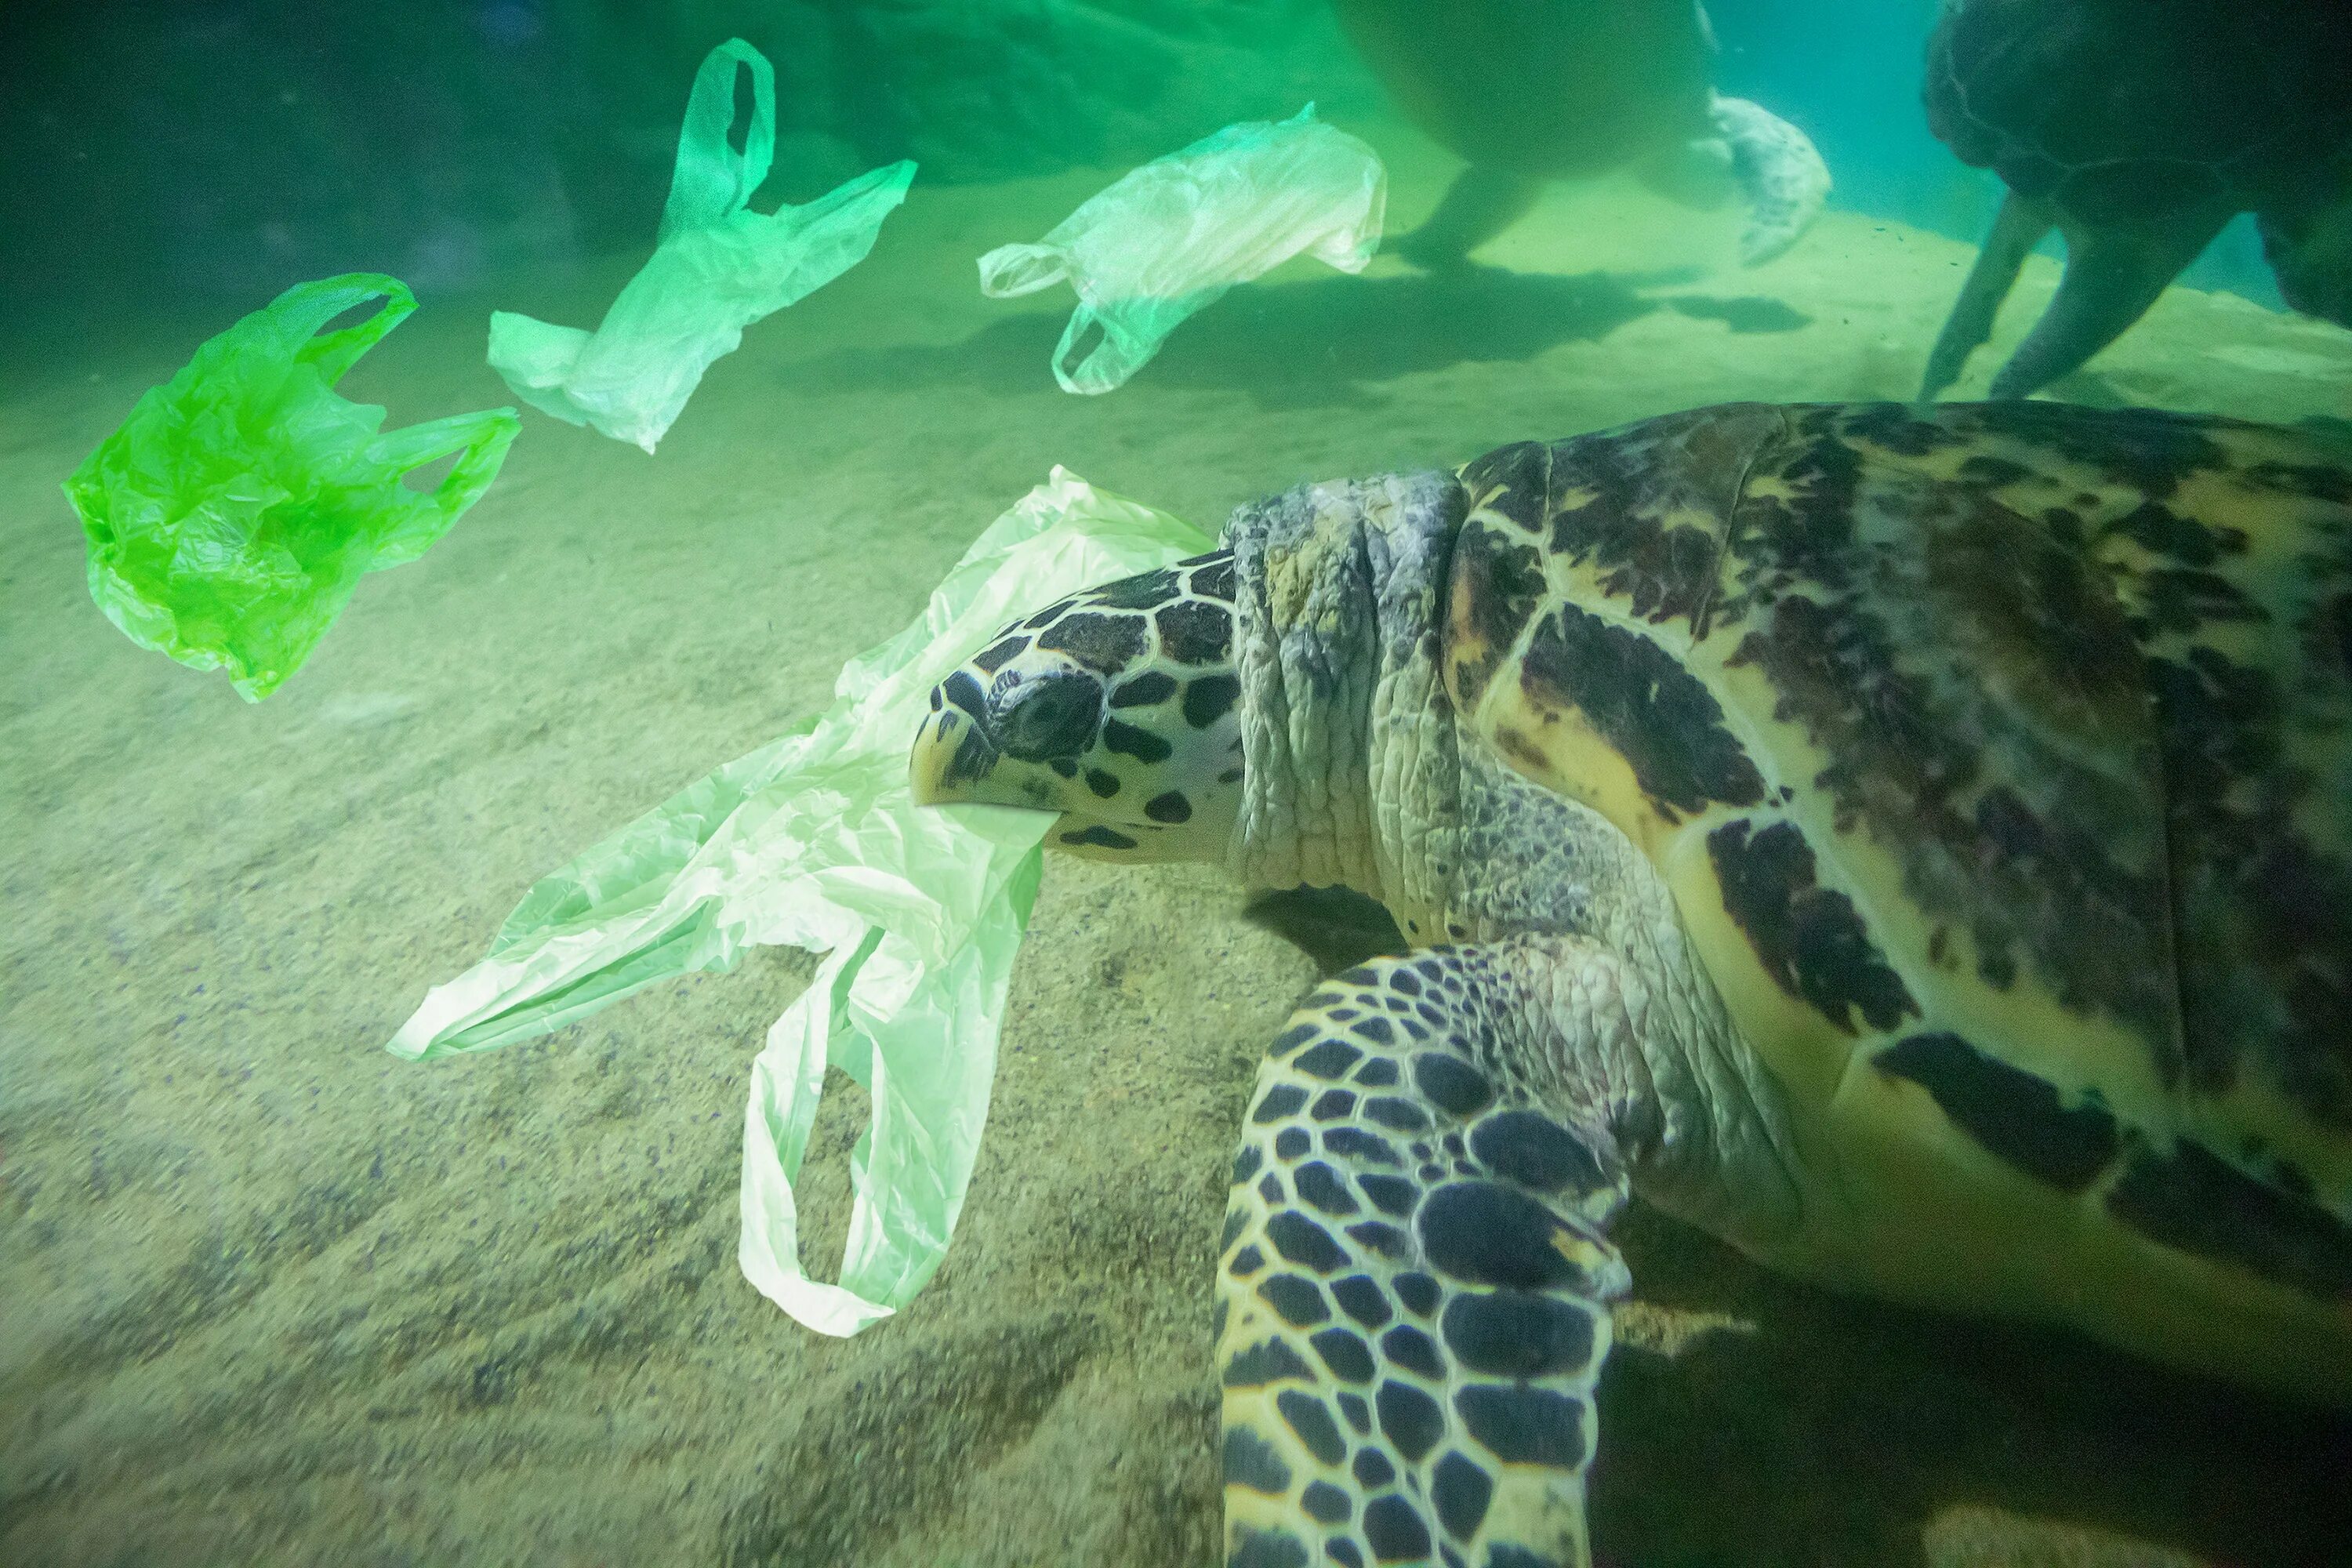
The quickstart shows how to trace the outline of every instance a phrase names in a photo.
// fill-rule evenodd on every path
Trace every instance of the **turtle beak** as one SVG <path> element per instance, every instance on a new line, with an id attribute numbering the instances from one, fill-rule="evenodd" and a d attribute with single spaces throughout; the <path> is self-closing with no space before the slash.
<path id="1" fill-rule="evenodd" d="M 929 715 L 919 729 L 909 759 L 910 791 L 916 805 L 974 804 L 1005 805 L 1063 814 L 1067 806 L 1061 797 L 1061 781 L 1045 770 L 1007 756 L 971 714 L 950 704 Z"/>
<path id="2" fill-rule="evenodd" d="M 910 760 L 910 784 L 914 801 L 919 806 L 988 800 L 985 785 L 1002 755 L 970 716 L 950 706 L 927 716 L 915 739 Z"/>
<path id="3" fill-rule="evenodd" d="M 1008 805 L 1061 813 L 1070 809 L 1070 782 L 1078 775 L 1078 759 L 1093 744 L 1105 697 L 1101 679 L 1077 669 L 1060 655 L 1047 654 L 1037 669 L 995 671 L 992 678 L 1003 691 L 992 694 L 971 668 L 955 671 L 933 691 L 931 710 L 918 730 L 910 759 L 910 789 L 919 805 L 962 803 Z"/>

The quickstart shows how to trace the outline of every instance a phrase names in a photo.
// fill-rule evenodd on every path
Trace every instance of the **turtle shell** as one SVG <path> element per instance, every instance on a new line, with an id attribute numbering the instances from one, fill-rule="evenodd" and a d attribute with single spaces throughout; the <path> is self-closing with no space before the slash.
<path id="1" fill-rule="evenodd" d="M 1706 131 L 1712 46 L 1703 15 L 1689 0 L 1613 0 L 1608 5 L 1557 5 L 1549 0 L 1494 0 L 1436 10 L 1407 0 L 1339 0 L 1334 8 L 1343 29 L 1410 118 L 1454 153 L 1475 165 L 1549 179 L 1601 173 Z"/>
<path id="2" fill-rule="evenodd" d="M 2034 1235 L 2054 1247 L 2081 1236 L 2084 1204 L 2136 1237 L 2352 1308 L 2352 448 L 2314 434 L 2139 410 L 2105 411 L 2024 402 L 1979 405 L 1727 406 L 1487 455 L 1460 470 L 1469 507 L 1451 570 L 1445 679 L 1466 729 L 1527 776 L 1600 810 L 1648 855 L 1673 892 L 1688 938 L 1742 1032 L 1798 1102 L 1880 1144 L 1844 1162 L 1866 1184 L 1927 1184 L 1969 1163 L 2016 1180 L 2004 1212 L 2051 1200 Z"/>
<path id="3" fill-rule="evenodd" d="M 2318 0 L 1959 0 L 1948 6 L 1930 41 L 1924 92 L 1930 129 L 1967 163 L 1994 170 L 2020 196 L 2050 201 L 2070 216 L 2093 226 L 2134 227 L 2188 213 L 2264 208 L 2328 177 L 2324 152 L 2352 144 L 2352 103 L 2342 86 L 2352 71 L 2352 6 Z"/>

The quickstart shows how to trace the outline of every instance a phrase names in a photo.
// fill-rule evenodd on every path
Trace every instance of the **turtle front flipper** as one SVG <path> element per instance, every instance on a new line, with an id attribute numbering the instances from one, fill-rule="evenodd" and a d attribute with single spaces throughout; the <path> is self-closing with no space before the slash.
<path id="1" fill-rule="evenodd" d="M 2056 225 L 2056 214 L 2045 204 L 2009 194 L 1932 350 L 1917 400 L 1931 403 L 1962 375 L 1970 356 L 1990 338 L 1999 311 L 2032 250 Z"/>
<path id="2" fill-rule="evenodd" d="M 1990 395 L 1996 399 L 2023 398 L 2081 367 L 2140 319 L 2182 270 L 2217 237 L 2231 214 L 2210 207 L 2179 215 L 2165 224 L 2130 229 L 2095 227 L 2060 220 L 2066 243 L 2066 263 L 2059 289 L 2038 322 L 1992 382 Z"/>
<path id="3" fill-rule="evenodd" d="M 1766 263 L 1788 250 L 1821 214 L 1832 184 L 1831 174 L 1816 145 L 1803 131 L 1749 100 L 1716 95 L 1709 114 L 1716 132 L 1730 149 L 1732 176 L 1741 194 L 1748 214 L 1740 242 L 1740 262 L 1751 267 Z"/>
<path id="4" fill-rule="evenodd" d="M 1593 1388 L 1611 1341 L 1610 1305 L 1630 1284 L 1605 1226 L 1625 1200 L 1627 1178 L 1608 1133 L 1549 1115 L 1503 1064 L 1533 1060 L 1507 965 L 1496 949 L 1448 948 L 1375 961 L 1319 985 L 1275 1042 L 1262 1068 L 1236 1163 L 1217 1289 L 1228 1562 L 1234 1568 L 1413 1562 L 1580 1568 L 1588 1563 L 1583 1481 L 1596 1437 Z"/>
<path id="5" fill-rule="evenodd" d="M 1394 251 L 1410 265 L 1428 271 L 1465 265 L 1471 252 L 1507 228 L 1532 209 L 1546 183 L 1530 175 L 1473 164 L 1457 176 L 1429 219 L 1395 243 Z"/>

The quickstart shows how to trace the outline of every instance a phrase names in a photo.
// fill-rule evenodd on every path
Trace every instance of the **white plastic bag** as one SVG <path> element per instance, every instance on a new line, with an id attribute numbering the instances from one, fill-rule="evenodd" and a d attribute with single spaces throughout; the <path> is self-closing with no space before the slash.
<path id="1" fill-rule="evenodd" d="M 1290 121 L 1239 123 L 1132 172 L 1087 201 L 1038 243 L 1003 246 L 979 258 L 982 291 L 995 299 L 1027 294 L 1067 279 L 1081 300 L 1055 350 L 1052 369 L 1067 392 L 1097 395 L 1118 387 L 1154 355 L 1173 328 L 1227 291 L 1304 251 L 1344 272 L 1360 272 L 1379 247 L 1385 204 L 1385 170 L 1370 145 L 1315 119 L 1311 103 Z M 1097 327 L 1101 340 L 1081 355 L 1089 330 Z"/>
<path id="2" fill-rule="evenodd" d="M 917 166 L 908 161 L 876 169 L 800 207 L 785 205 L 764 216 L 746 205 L 769 172 L 774 142 L 773 72 L 765 58 L 740 39 L 730 39 L 705 57 L 693 87 L 656 251 L 619 294 L 594 334 L 502 310 L 492 314 L 488 358 L 517 396 L 541 411 L 654 451 L 712 362 L 740 346 L 742 328 L 795 302 L 853 267 L 868 254 L 885 217 L 902 202 Z M 751 71 L 755 109 L 740 154 L 729 143 L 739 65 Z"/>
<path id="3" fill-rule="evenodd" d="M 505 1045 L 576 1021 L 644 986 L 684 973 L 732 969 L 751 945 L 792 945 L 826 953 L 811 985 L 774 1024 L 753 1066 L 745 1122 L 739 1264 L 752 1284 L 807 1327 L 846 1336 L 909 1301 L 939 1267 L 958 1218 L 984 1124 L 1010 970 L 1026 925 L 1052 814 L 995 806 L 915 806 L 908 757 L 934 686 L 1008 623 L 1061 595 L 1208 551 L 1214 542 L 1181 521 L 1097 490 L 1056 467 L 1051 479 L 995 521 L 936 590 L 920 619 L 844 667 L 831 709 L 809 724 L 712 773 L 531 888 L 474 968 L 430 992 L 388 1047 L 413 1060 Z M 872 1123 L 852 1154 L 853 1212 L 838 1285 L 809 1279 L 800 1264 L 793 1192 L 829 1062 L 870 1089 Z"/>

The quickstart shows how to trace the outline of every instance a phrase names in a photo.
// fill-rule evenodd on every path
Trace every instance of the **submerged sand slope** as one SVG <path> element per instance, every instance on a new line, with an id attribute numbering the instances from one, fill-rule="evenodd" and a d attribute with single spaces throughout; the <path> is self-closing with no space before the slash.
<path id="1" fill-rule="evenodd" d="M 1906 396 L 1969 250 L 1910 230 L 1836 216 L 1790 257 L 1753 274 L 1695 273 L 1728 251 L 1729 233 L 1614 188 L 1562 194 L 1488 254 L 1500 269 L 1433 281 L 1380 262 L 1360 280 L 1300 263 L 1198 318 L 1121 393 L 1070 399 L 1045 372 L 1064 301 L 991 305 L 973 288 L 972 256 L 1049 227 L 1099 176 L 915 195 L 867 263 L 717 364 L 657 457 L 534 418 L 491 495 L 420 563 L 369 580 L 307 668 L 261 708 L 124 642 L 90 607 L 57 479 L 217 321 L 163 326 L 145 360 L 54 366 L 0 408 L 0 1562 L 46 1564 L 781 1563 L 910 1568 L 1205 1563 L 1217 1533 L 1208 1282 L 1232 1138 L 1257 1052 L 1311 975 L 1304 960 L 1244 925 L 1213 876 L 1054 865 L 1015 987 L 992 1126 L 954 1253 L 911 1310 L 846 1343 L 809 1335 L 762 1302 L 733 1269 L 739 1125 L 747 1061 L 808 968 L 788 955 L 644 995 L 552 1039 L 430 1067 L 378 1049 L 425 986 L 469 963 L 527 883 L 677 786 L 824 704 L 839 661 L 903 622 L 978 528 L 1054 464 L 1203 521 L 1295 479 L 1440 461 L 1714 400 Z M 1703 1239 L 1645 1218 L 1627 1237 L 1639 1292 L 1608 1387 L 1595 1535 L 1615 1563 L 2295 1563 L 2344 1538 L 2346 1432 L 2035 1335 L 1937 1323 L 1764 1280 Z M 2225 298 L 2177 292 L 2068 395 L 2284 417 L 2352 412 L 2352 338 Z M 402 423 L 504 400 L 479 352 L 490 305 L 586 321 L 631 266 L 627 258 L 588 277 L 526 281 L 491 300 L 433 300 L 352 378 Z M 841 1085 L 820 1121 L 806 1198 L 813 1260 L 838 1253 L 859 1097 Z M 1402 147 L 1395 216 L 1417 218 L 1444 171 Z M 2053 281 L 2037 264 L 2005 321 L 2012 342 Z"/>

